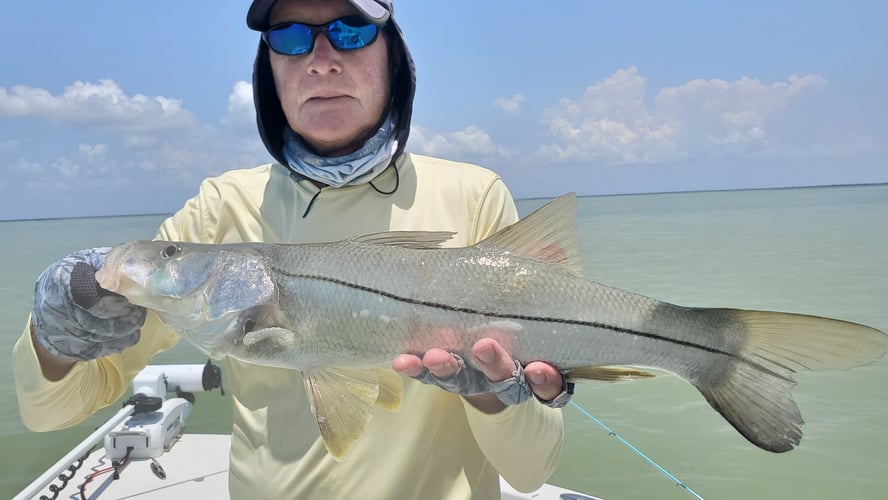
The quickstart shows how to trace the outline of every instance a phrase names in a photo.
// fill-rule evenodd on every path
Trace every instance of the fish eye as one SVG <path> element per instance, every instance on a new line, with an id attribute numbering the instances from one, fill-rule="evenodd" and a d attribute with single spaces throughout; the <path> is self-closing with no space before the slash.
<path id="1" fill-rule="evenodd" d="M 171 244 L 163 248 L 161 252 L 161 257 L 165 259 L 172 258 L 178 253 L 182 251 L 182 248 L 179 246 Z"/>

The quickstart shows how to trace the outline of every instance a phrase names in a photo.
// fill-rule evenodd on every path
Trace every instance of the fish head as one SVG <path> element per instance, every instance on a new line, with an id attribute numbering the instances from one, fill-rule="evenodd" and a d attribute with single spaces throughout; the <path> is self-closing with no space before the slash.
<path id="1" fill-rule="evenodd" d="M 164 322 L 188 341 L 209 355 L 217 359 L 229 354 L 241 341 L 256 311 L 273 309 L 276 298 L 275 287 L 262 258 L 247 245 L 221 245 L 158 241 L 135 241 L 112 248 L 96 276 L 101 287 L 124 296 L 129 302 L 154 310 Z"/>
<path id="2" fill-rule="evenodd" d="M 114 248 L 107 254 L 103 266 L 96 274 L 96 278 L 102 288 L 124 296 L 132 303 L 161 312 L 177 313 L 191 305 L 184 299 L 195 294 L 197 290 L 206 287 L 218 265 L 219 256 L 217 252 L 201 248 L 206 246 L 164 241 L 137 241 L 124 244 Z"/>

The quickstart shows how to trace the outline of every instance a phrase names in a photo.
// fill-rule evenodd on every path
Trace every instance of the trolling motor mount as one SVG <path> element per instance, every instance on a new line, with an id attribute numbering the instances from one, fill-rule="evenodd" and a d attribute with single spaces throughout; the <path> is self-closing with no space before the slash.
<path id="1" fill-rule="evenodd" d="M 132 404 L 134 408 L 133 415 L 104 437 L 105 455 L 112 460 L 155 459 L 170 449 L 184 430 L 186 420 L 195 401 L 194 392 L 222 388 L 221 370 L 208 360 L 206 364 L 151 365 L 142 370 L 133 380 L 133 395 L 123 406 Z M 168 392 L 175 392 L 176 397 L 165 399 Z"/>

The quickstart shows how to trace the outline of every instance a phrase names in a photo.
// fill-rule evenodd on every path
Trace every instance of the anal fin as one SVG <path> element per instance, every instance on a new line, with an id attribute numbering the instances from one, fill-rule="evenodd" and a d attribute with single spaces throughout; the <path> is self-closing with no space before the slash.
<path id="1" fill-rule="evenodd" d="M 587 367 L 580 367 L 568 371 L 564 374 L 568 380 L 575 381 L 610 382 L 619 382 L 656 377 L 653 373 L 643 371 L 625 367 L 615 366 L 589 366 Z"/>
<path id="2" fill-rule="evenodd" d="M 400 406 L 403 395 L 404 382 L 401 376 L 392 370 L 380 368 L 373 370 L 377 373 L 379 384 L 379 388 L 376 405 L 391 411 L 396 411 Z"/>

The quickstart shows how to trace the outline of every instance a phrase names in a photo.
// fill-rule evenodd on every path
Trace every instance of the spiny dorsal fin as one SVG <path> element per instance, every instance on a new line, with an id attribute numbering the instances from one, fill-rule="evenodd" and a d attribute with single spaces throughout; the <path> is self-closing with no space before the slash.
<path id="1" fill-rule="evenodd" d="M 576 202 L 574 193 L 568 193 L 557 198 L 510 226 L 503 229 L 481 242 L 477 246 L 510 251 L 512 253 L 558 265 L 569 270 L 579 276 L 583 275 L 581 254 L 575 218 L 575 208 Z"/>
<path id="2" fill-rule="evenodd" d="M 440 248 L 442 244 L 451 239 L 457 233 L 448 231 L 391 231 L 370 234 L 353 238 L 350 241 L 379 245 L 397 246 L 412 249 L 436 249 Z"/>

